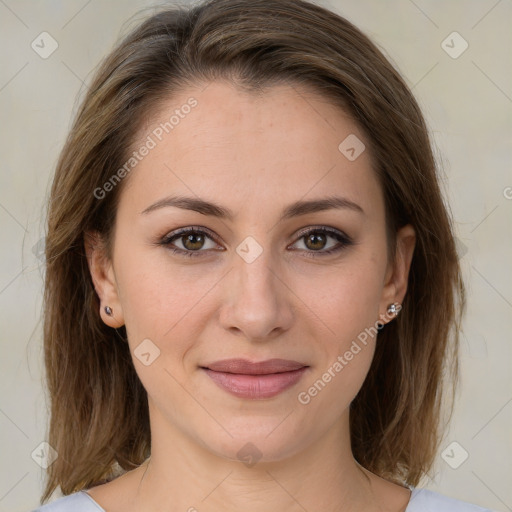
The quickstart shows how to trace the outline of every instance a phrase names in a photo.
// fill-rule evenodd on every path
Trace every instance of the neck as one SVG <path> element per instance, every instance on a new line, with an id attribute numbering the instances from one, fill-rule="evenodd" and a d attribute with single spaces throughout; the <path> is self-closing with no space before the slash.
<path id="1" fill-rule="evenodd" d="M 366 510 L 381 510 L 372 482 L 373 475 L 365 470 L 354 460 L 350 447 L 348 412 L 318 441 L 301 450 L 275 460 L 266 460 L 263 453 L 260 460 L 254 448 L 246 447 L 249 457 L 242 460 L 232 460 L 215 454 L 167 422 L 155 417 L 159 413 L 152 410 L 152 455 L 138 471 L 140 478 L 133 504 L 137 510 L 171 510 L 225 512 L 248 510 L 252 512 L 267 512 L 270 504 L 274 510 L 288 511 L 321 510 L 326 512 Z M 248 441 L 243 441 L 239 446 L 244 446 Z M 254 450 L 252 462 L 250 450 Z"/>

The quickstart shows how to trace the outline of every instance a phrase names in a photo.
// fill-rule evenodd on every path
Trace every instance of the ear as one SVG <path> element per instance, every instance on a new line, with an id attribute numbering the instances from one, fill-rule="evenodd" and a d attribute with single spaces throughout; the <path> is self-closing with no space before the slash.
<path id="1" fill-rule="evenodd" d="M 99 233 L 90 231 L 85 233 L 84 238 L 84 243 L 88 264 L 95 290 L 100 300 L 100 309 L 99 313 L 104 323 L 109 326 L 115 328 L 121 327 L 124 323 L 124 319 L 112 262 L 107 256 L 103 239 Z M 108 315 L 105 310 L 106 305 L 111 308 L 112 314 Z"/>
<path id="2" fill-rule="evenodd" d="M 389 305 L 395 302 L 402 304 L 404 298 L 407 290 L 409 272 L 416 242 L 416 236 L 414 228 L 409 223 L 397 231 L 396 240 L 396 253 L 395 260 L 388 263 L 381 302 L 379 310 L 380 322 L 386 323 L 392 320 L 386 312 Z"/>

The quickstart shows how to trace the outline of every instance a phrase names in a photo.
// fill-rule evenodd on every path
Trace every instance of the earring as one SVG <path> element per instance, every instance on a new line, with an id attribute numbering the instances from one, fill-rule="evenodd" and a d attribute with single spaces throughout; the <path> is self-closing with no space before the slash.
<path id="1" fill-rule="evenodd" d="M 390 304 L 389 303 L 387 310 L 386 310 L 387 316 L 388 316 L 392 316 L 396 317 L 402 308 L 401 304 L 397 302 L 394 303 Z M 377 322 L 377 326 L 376 327 L 378 331 L 382 330 L 386 324 L 385 323 Z M 384 316 L 386 316 L 386 315 L 381 315 L 381 319 Z"/>
<path id="2" fill-rule="evenodd" d="M 391 304 L 390 304 L 387 309 L 387 314 L 390 315 L 397 316 L 400 311 L 402 308 L 401 304 L 396 302 Z"/>
<path id="3" fill-rule="evenodd" d="M 109 316 L 112 316 L 112 310 L 109 306 L 105 306 L 104 311 L 105 309 L 105 313 Z"/>

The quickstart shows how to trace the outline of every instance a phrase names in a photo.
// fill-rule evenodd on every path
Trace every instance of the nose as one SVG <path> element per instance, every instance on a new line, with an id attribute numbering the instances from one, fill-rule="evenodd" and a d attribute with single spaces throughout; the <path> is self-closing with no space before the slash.
<path id="1" fill-rule="evenodd" d="M 221 307 L 220 320 L 221 324 L 224 329 L 251 341 L 263 341 L 274 338 L 289 329 L 292 324 L 294 315 L 293 300 L 293 294 L 286 282 L 286 278 L 283 274 L 282 267 L 276 263 L 269 250 L 265 250 L 252 262 L 246 261 L 236 253 L 234 256 L 233 267 L 226 277 L 223 287 L 223 303 Z"/>

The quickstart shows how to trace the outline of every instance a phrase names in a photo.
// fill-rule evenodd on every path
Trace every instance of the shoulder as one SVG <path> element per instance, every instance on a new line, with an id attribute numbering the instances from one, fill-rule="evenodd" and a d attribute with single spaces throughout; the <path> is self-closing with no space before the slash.
<path id="1" fill-rule="evenodd" d="M 494 512 L 489 509 L 445 496 L 436 492 L 425 489 L 413 488 L 408 506 L 405 512 Z"/>
<path id="2" fill-rule="evenodd" d="M 32 511 L 33 512 L 105 512 L 85 491 L 80 491 L 58 499 L 52 502 L 42 506 Z"/>

